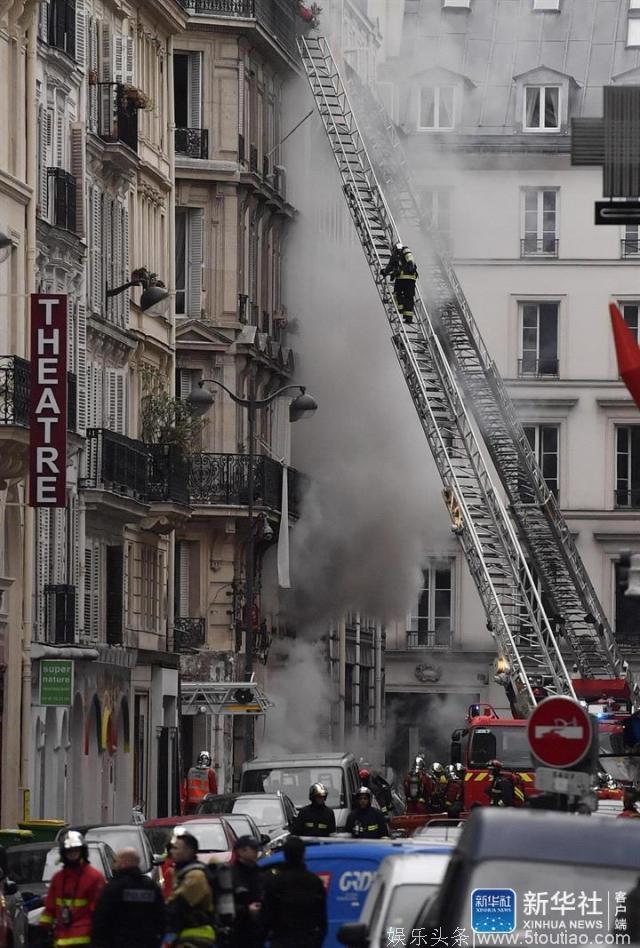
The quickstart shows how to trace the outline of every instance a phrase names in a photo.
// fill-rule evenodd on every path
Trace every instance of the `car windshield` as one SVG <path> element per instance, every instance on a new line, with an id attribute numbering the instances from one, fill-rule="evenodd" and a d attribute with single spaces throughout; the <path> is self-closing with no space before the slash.
<path id="1" fill-rule="evenodd" d="M 42 877 L 42 882 L 50 882 L 52 877 L 62 866 L 58 847 L 55 847 L 47 853 L 43 870 Z M 95 842 L 87 842 L 87 846 L 89 853 L 89 863 L 101 872 L 105 870 L 103 859 L 100 850 L 100 846 Z"/>
<path id="2" fill-rule="evenodd" d="M 247 835 L 252 836 L 254 831 L 252 824 L 247 818 L 240 814 L 230 814 L 228 820 L 229 823 L 238 837 Z"/>
<path id="3" fill-rule="evenodd" d="M 298 808 L 309 803 L 309 790 L 312 784 L 319 782 L 325 786 L 328 792 L 327 805 L 337 808 L 345 805 L 346 795 L 343 778 L 343 773 L 340 767 L 307 766 L 309 767 L 278 767 L 247 771 L 243 776 L 242 786 L 245 791 L 272 793 L 280 791 L 288 796 Z"/>
<path id="4" fill-rule="evenodd" d="M 247 814 L 252 817 L 258 827 L 278 825 L 284 825 L 286 821 L 285 818 L 282 805 L 279 800 L 265 799 L 258 797 L 250 798 L 238 798 L 234 803 L 234 812 Z"/>
<path id="5" fill-rule="evenodd" d="M 19 885 L 30 883 L 41 882 L 43 878 L 43 872 L 48 851 L 45 847 L 32 849 L 28 848 L 9 849 L 7 853 L 9 878 Z"/>
<path id="6" fill-rule="evenodd" d="M 98 840 L 107 843 L 116 853 L 120 850 L 126 848 L 134 848 L 140 856 L 140 868 L 142 872 L 148 872 L 151 868 L 149 861 L 149 854 L 143 843 L 142 835 L 134 825 L 130 828 L 122 826 L 114 827 L 101 826 L 89 829 L 85 835 L 86 840 Z"/>
<path id="7" fill-rule="evenodd" d="M 492 759 L 499 759 L 505 768 L 517 770 L 532 768 L 531 754 L 528 741 L 526 727 L 507 727 L 493 726 L 473 729 L 469 753 L 469 767 L 486 767 Z"/>
<path id="8" fill-rule="evenodd" d="M 154 855 L 159 855 L 167 853 L 167 844 L 173 832 L 174 826 L 179 824 L 179 819 L 173 824 L 164 824 L 161 826 L 149 827 L 145 827 L 144 831 Z"/>
<path id="9" fill-rule="evenodd" d="M 510 889 L 514 891 L 516 904 L 515 919 L 516 932 L 538 927 L 553 928 L 573 929 L 595 943 L 615 929 L 614 922 L 618 914 L 615 906 L 627 903 L 620 895 L 629 893 L 636 886 L 639 871 L 603 866 L 525 861 L 497 860 L 483 862 L 475 867 L 468 884 L 467 893 L 459 893 L 460 919 L 454 922 L 471 933 L 473 910 L 475 930 L 493 930 L 496 923 L 489 920 L 498 917 L 482 894 L 473 890 Z M 472 896 L 481 900 L 472 909 Z M 546 924 L 555 920 L 555 925 Z M 511 930 L 505 926 L 502 931 Z"/>
<path id="10" fill-rule="evenodd" d="M 202 813 L 221 814 L 232 813 L 234 804 L 234 796 L 213 795 L 205 798 L 202 804 Z"/>
<path id="11" fill-rule="evenodd" d="M 438 889 L 438 885 L 433 885 L 417 883 L 397 885 L 392 892 L 383 926 L 381 930 L 378 948 L 389 948 L 388 932 L 392 930 L 397 931 L 401 929 L 405 931 L 412 929 L 412 924 L 421 906 L 424 906 L 426 901 L 430 900 Z"/>
<path id="12" fill-rule="evenodd" d="M 224 829 L 221 823 L 207 823 L 199 824 L 195 820 L 193 824 L 182 824 L 182 829 L 192 834 L 198 841 L 199 851 L 204 852 L 224 852 L 228 850 L 229 846 Z"/>

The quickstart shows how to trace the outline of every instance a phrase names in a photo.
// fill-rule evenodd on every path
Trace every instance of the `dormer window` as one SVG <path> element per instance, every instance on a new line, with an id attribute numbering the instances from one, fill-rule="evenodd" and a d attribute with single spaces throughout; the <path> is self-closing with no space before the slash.
<path id="1" fill-rule="evenodd" d="M 560 127 L 560 86 L 525 86 L 523 127 L 527 131 L 558 131 Z"/>
<path id="2" fill-rule="evenodd" d="M 450 130 L 454 128 L 454 117 L 455 90 L 453 86 L 434 86 L 420 88 L 418 128 L 424 130 Z"/>

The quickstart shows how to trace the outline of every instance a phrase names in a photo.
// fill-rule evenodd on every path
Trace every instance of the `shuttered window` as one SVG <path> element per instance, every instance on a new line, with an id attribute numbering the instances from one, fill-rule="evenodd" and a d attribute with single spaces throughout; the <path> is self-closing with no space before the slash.
<path id="1" fill-rule="evenodd" d="M 107 382 L 106 401 L 106 412 L 105 427 L 120 434 L 126 435 L 128 427 L 127 422 L 127 392 L 128 374 L 126 369 L 117 369 L 107 368 L 106 373 Z"/>
<path id="2" fill-rule="evenodd" d="M 85 545 L 84 572 L 84 601 L 83 630 L 85 639 L 89 641 L 97 641 L 101 639 L 102 566 L 102 549 L 98 540 L 87 538 Z"/>
<path id="3" fill-rule="evenodd" d="M 176 246 L 176 314 L 197 318 L 201 317 L 202 301 L 203 233 L 203 208 L 176 208 L 175 242 Z"/>
<path id="4" fill-rule="evenodd" d="M 177 52 L 174 55 L 174 102 L 176 127 L 185 128 L 200 129 L 202 120 L 202 52 L 191 52 L 187 53 Z"/>

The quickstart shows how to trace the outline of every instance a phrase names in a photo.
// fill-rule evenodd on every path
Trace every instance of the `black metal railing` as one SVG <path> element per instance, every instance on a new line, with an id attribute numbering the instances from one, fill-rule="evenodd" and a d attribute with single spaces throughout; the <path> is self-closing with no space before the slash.
<path id="1" fill-rule="evenodd" d="M 50 0 L 48 14 L 47 44 L 64 52 L 71 58 L 75 58 L 76 48 L 75 37 L 76 15 L 76 5 L 75 0 Z"/>
<path id="2" fill-rule="evenodd" d="M 238 301 L 238 318 L 239 322 L 244 323 L 248 322 L 247 321 L 248 295 L 240 293 Z"/>
<path id="3" fill-rule="evenodd" d="M 518 377 L 553 377 L 557 378 L 559 374 L 559 361 L 557 357 L 551 357 L 538 359 L 526 357 L 518 360 Z"/>
<path id="4" fill-rule="evenodd" d="M 448 628 L 447 630 L 431 631 L 407 631 L 407 649 L 413 649 L 432 648 L 437 647 L 441 648 L 450 646 L 452 633 Z"/>
<path id="5" fill-rule="evenodd" d="M 185 649 L 190 649 L 197 648 L 204 645 L 206 640 L 206 621 L 204 617 L 174 617 L 174 651 L 179 652 Z"/>
<path id="6" fill-rule="evenodd" d="M 181 449 L 177 445 L 169 444 L 147 444 L 146 448 L 149 455 L 149 472 L 146 499 L 150 502 L 165 502 L 172 501 L 185 504 L 189 504 L 189 466 L 188 461 Z"/>
<path id="7" fill-rule="evenodd" d="M 257 146 L 251 144 L 249 154 L 249 170 L 257 174 L 258 170 L 258 153 Z"/>
<path id="8" fill-rule="evenodd" d="M 131 99 L 126 97 L 124 85 L 111 82 L 98 82 L 97 87 L 97 103 L 98 111 L 97 128 L 98 134 L 105 142 L 114 143 L 121 142 L 137 153 L 138 143 L 138 108 L 133 104 Z"/>
<path id="9" fill-rule="evenodd" d="M 30 365 L 28 361 L 16 356 L 0 356 L 0 426 L 15 426 L 28 427 L 30 419 Z"/>
<path id="10" fill-rule="evenodd" d="M 640 255 L 640 237 L 633 238 L 621 239 L 621 257 L 624 259 L 633 257 L 636 258 Z"/>
<path id="11" fill-rule="evenodd" d="M 208 129 L 186 128 L 175 128 L 175 150 L 176 154 L 183 155 L 187 157 L 199 159 L 207 159 L 209 155 L 208 152 Z"/>
<path id="12" fill-rule="evenodd" d="M 238 139 L 238 158 L 239 162 L 244 162 L 245 158 L 245 142 L 243 134 L 239 134 Z"/>
<path id="13" fill-rule="evenodd" d="M 72 585 L 45 585 L 44 590 L 45 616 L 45 633 L 47 644 L 71 644 L 75 642 L 76 604 L 76 588 Z"/>
<path id="14" fill-rule="evenodd" d="M 521 249 L 520 253 L 521 257 L 535 256 L 558 257 L 559 241 L 556 237 L 550 236 L 540 238 L 536 236 L 528 236 L 521 239 Z"/>
<path id="15" fill-rule="evenodd" d="M 149 454 L 145 445 L 140 442 L 106 429 L 89 428 L 87 432 L 87 448 L 85 458 L 85 470 L 80 482 L 80 487 L 108 490 L 118 494 L 144 500 L 148 492 L 149 466 Z"/>
<path id="16" fill-rule="evenodd" d="M 67 430 L 72 431 L 77 431 L 77 377 L 74 373 L 68 372 L 67 375 Z"/>
<path id="17" fill-rule="evenodd" d="M 49 221 L 55 226 L 74 232 L 76 231 L 76 179 L 73 175 L 61 168 L 49 167 L 47 171 L 47 177 Z"/>
<path id="18" fill-rule="evenodd" d="M 640 488 L 618 488 L 614 490 L 614 508 L 640 508 Z"/>
<path id="19" fill-rule="evenodd" d="M 255 20 L 256 25 L 263 27 L 268 34 L 292 56 L 296 58 L 296 38 L 297 16 L 295 12 L 296 5 L 290 0 L 180 0 L 181 5 L 190 13 L 194 14 Z"/>
<path id="20" fill-rule="evenodd" d="M 246 505 L 248 501 L 248 482 L 249 460 L 248 455 L 200 453 L 190 456 L 189 495 L 192 504 L 216 505 Z M 282 499 L 282 465 L 267 456 L 254 457 L 254 503 L 256 507 L 266 507 L 281 511 Z M 288 468 L 288 504 L 290 513 L 296 515 L 299 508 L 301 485 L 301 478 L 298 471 Z"/>

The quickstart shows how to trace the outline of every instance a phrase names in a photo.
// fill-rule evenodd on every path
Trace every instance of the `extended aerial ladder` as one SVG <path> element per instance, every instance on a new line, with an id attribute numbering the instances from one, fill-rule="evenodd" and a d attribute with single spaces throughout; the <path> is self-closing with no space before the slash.
<path id="1" fill-rule="evenodd" d="M 556 498 L 547 485 L 502 378 L 488 352 L 467 301 L 437 235 L 421 209 L 403 149 L 394 126 L 384 107 L 352 71 L 349 80 L 350 95 L 356 104 L 376 172 L 395 212 L 407 223 L 421 229 L 424 239 L 420 264 L 427 269 L 426 294 L 430 315 L 436 319 L 440 338 L 458 368 L 458 375 L 477 423 L 485 435 L 485 443 L 510 503 L 510 512 L 517 525 L 531 565 L 544 590 L 544 600 L 553 621 L 556 636 L 564 635 L 573 652 L 575 662 L 583 678 L 624 678 L 627 674 L 609 623 L 585 569 Z M 631 688 L 636 687 L 628 675 Z"/>
<path id="2" fill-rule="evenodd" d="M 375 176 L 331 52 L 324 38 L 300 38 L 299 45 L 303 63 L 343 182 L 344 193 L 393 333 L 394 347 L 445 489 L 445 497 L 456 531 L 487 615 L 487 625 L 510 669 L 511 702 L 524 717 L 535 704 L 532 682 L 542 681 L 548 694 L 574 695 L 572 683 L 543 605 L 537 584 L 504 503 L 494 483 L 455 376 L 417 287 L 412 328 L 403 323 L 381 270 L 388 260 L 391 245 L 399 239 L 397 229 Z"/>

